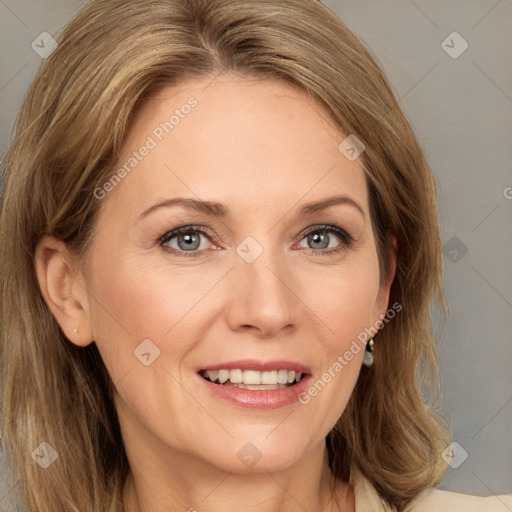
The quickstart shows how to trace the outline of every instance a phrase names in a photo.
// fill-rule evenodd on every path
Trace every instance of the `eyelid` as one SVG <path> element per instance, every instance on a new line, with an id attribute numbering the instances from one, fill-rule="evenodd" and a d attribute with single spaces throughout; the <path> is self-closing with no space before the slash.
<path id="1" fill-rule="evenodd" d="M 314 257 L 322 257 L 327 258 L 331 256 L 339 256 L 352 248 L 356 241 L 346 230 L 334 225 L 322 224 L 324 225 L 314 225 L 307 228 L 301 233 L 299 243 L 311 233 L 320 232 L 325 232 L 334 233 L 340 240 L 340 244 L 333 248 L 326 248 L 318 250 L 306 247 L 301 249 L 306 251 L 306 253 Z"/>
<path id="2" fill-rule="evenodd" d="M 186 226 L 181 226 L 172 229 L 163 234 L 158 240 L 160 243 L 164 243 L 168 241 L 181 233 L 191 231 L 195 231 L 199 232 L 212 239 L 218 240 L 213 231 L 205 226 L 199 225 L 184 225 Z"/>
<path id="3" fill-rule="evenodd" d="M 309 227 L 302 231 L 302 233 L 298 236 L 301 236 L 301 239 L 310 234 L 319 231 L 329 231 L 334 233 L 343 240 L 344 243 L 349 244 L 355 241 L 354 239 L 346 230 L 334 225 L 324 224 L 319 225 L 314 225 Z"/>
<path id="4" fill-rule="evenodd" d="M 164 245 L 169 241 L 182 233 L 186 233 L 192 231 L 199 233 L 205 236 L 215 248 L 223 247 L 216 241 L 218 240 L 213 231 L 205 226 L 197 225 L 184 225 L 172 229 L 168 231 L 157 240 L 158 244 L 165 252 L 182 257 L 201 257 L 206 250 L 204 249 L 200 251 L 188 251 L 180 250 Z"/>
<path id="5" fill-rule="evenodd" d="M 164 247 L 166 243 L 183 233 L 191 232 L 196 232 L 204 235 L 212 244 L 218 248 L 223 246 L 218 241 L 217 237 L 211 229 L 205 226 L 199 225 L 184 225 L 172 229 L 167 232 L 158 239 L 159 245 L 168 252 L 182 256 L 200 256 L 207 250 L 196 251 L 187 251 L 175 249 L 171 247 Z M 303 248 L 308 252 L 318 256 L 340 252 L 351 247 L 355 240 L 346 230 L 335 225 L 325 224 L 315 224 L 304 229 L 299 235 L 299 243 L 310 234 L 323 231 L 333 233 L 341 240 L 340 246 L 334 248 L 317 250 L 309 248 Z"/>

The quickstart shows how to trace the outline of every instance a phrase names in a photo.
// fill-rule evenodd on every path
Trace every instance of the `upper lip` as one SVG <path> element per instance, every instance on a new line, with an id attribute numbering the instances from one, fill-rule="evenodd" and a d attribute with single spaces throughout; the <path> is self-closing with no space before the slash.
<path id="1" fill-rule="evenodd" d="M 298 373 L 306 374 L 310 374 L 311 372 L 310 368 L 300 363 L 286 360 L 278 360 L 264 361 L 253 359 L 244 359 L 235 361 L 223 362 L 215 364 L 211 364 L 200 368 L 197 372 L 211 370 L 229 369 L 227 370 L 236 369 L 262 371 L 268 371 L 284 369 L 291 371 L 293 370 Z"/>

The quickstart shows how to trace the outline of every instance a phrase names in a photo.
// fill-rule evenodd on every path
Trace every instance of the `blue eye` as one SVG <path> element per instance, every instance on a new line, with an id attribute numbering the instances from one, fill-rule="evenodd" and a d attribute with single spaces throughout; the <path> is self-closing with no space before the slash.
<path id="1" fill-rule="evenodd" d="M 343 230 L 335 226 L 325 225 L 313 227 L 302 234 L 303 238 L 308 242 L 308 248 L 312 254 L 319 255 L 327 255 L 341 251 L 350 247 L 353 241 L 352 237 Z M 341 240 L 340 244 L 333 247 L 330 245 L 332 240 L 332 232 Z M 309 244 L 313 244 L 312 248 Z"/>
<path id="2" fill-rule="evenodd" d="M 202 228 L 195 226 L 183 226 L 175 229 L 165 234 L 159 239 L 160 245 L 176 254 L 186 256 L 200 256 L 203 249 L 199 252 L 198 250 L 201 246 L 201 235 L 209 239 L 212 237 L 208 231 Z M 176 239 L 177 248 L 171 245 L 171 242 Z"/>
<path id="3" fill-rule="evenodd" d="M 201 237 L 205 237 L 210 243 L 216 237 L 208 230 L 199 226 L 183 226 L 168 232 L 158 239 L 160 245 L 167 251 L 180 256 L 189 256 L 193 257 L 200 256 L 207 248 L 203 247 Z M 306 239 L 308 246 L 306 249 L 312 254 L 320 256 L 333 254 L 347 249 L 352 245 L 353 239 L 347 232 L 335 226 L 329 225 L 314 226 L 301 234 L 301 241 Z M 333 239 L 332 234 L 342 241 L 333 247 L 331 243 Z"/>

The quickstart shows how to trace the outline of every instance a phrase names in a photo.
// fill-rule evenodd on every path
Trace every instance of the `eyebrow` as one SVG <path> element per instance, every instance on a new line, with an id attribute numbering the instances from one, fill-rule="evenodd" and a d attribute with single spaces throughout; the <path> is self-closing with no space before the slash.
<path id="1" fill-rule="evenodd" d="M 190 198 L 182 198 L 178 197 L 164 200 L 150 207 L 142 212 L 138 218 L 141 219 L 158 209 L 168 207 L 177 206 L 181 206 L 194 211 L 218 218 L 226 218 L 231 216 L 229 209 L 224 205 L 217 202 L 198 200 Z M 303 205 L 295 210 L 295 214 L 299 216 L 305 216 L 325 209 L 335 205 L 339 205 L 343 204 L 351 206 L 358 210 L 365 219 L 365 213 L 359 204 L 347 195 L 336 195 L 324 199 L 320 201 L 311 202 Z"/>

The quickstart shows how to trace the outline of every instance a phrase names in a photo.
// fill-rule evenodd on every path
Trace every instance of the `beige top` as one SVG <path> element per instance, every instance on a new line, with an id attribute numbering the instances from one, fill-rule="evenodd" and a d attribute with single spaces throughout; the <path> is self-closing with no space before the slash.
<path id="1" fill-rule="evenodd" d="M 431 489 L 420 494 L 406 507 L 405 512 L 512 512 L 512 494 L 483 497 L 469 495 L 437 489 Z M 390 508 L 385 505 L 368 479 L 358 471 L 354 470 L 351 479 L 351 483 L 354 489 L 355 499 L 355 512 L 390 512 Z"/>

